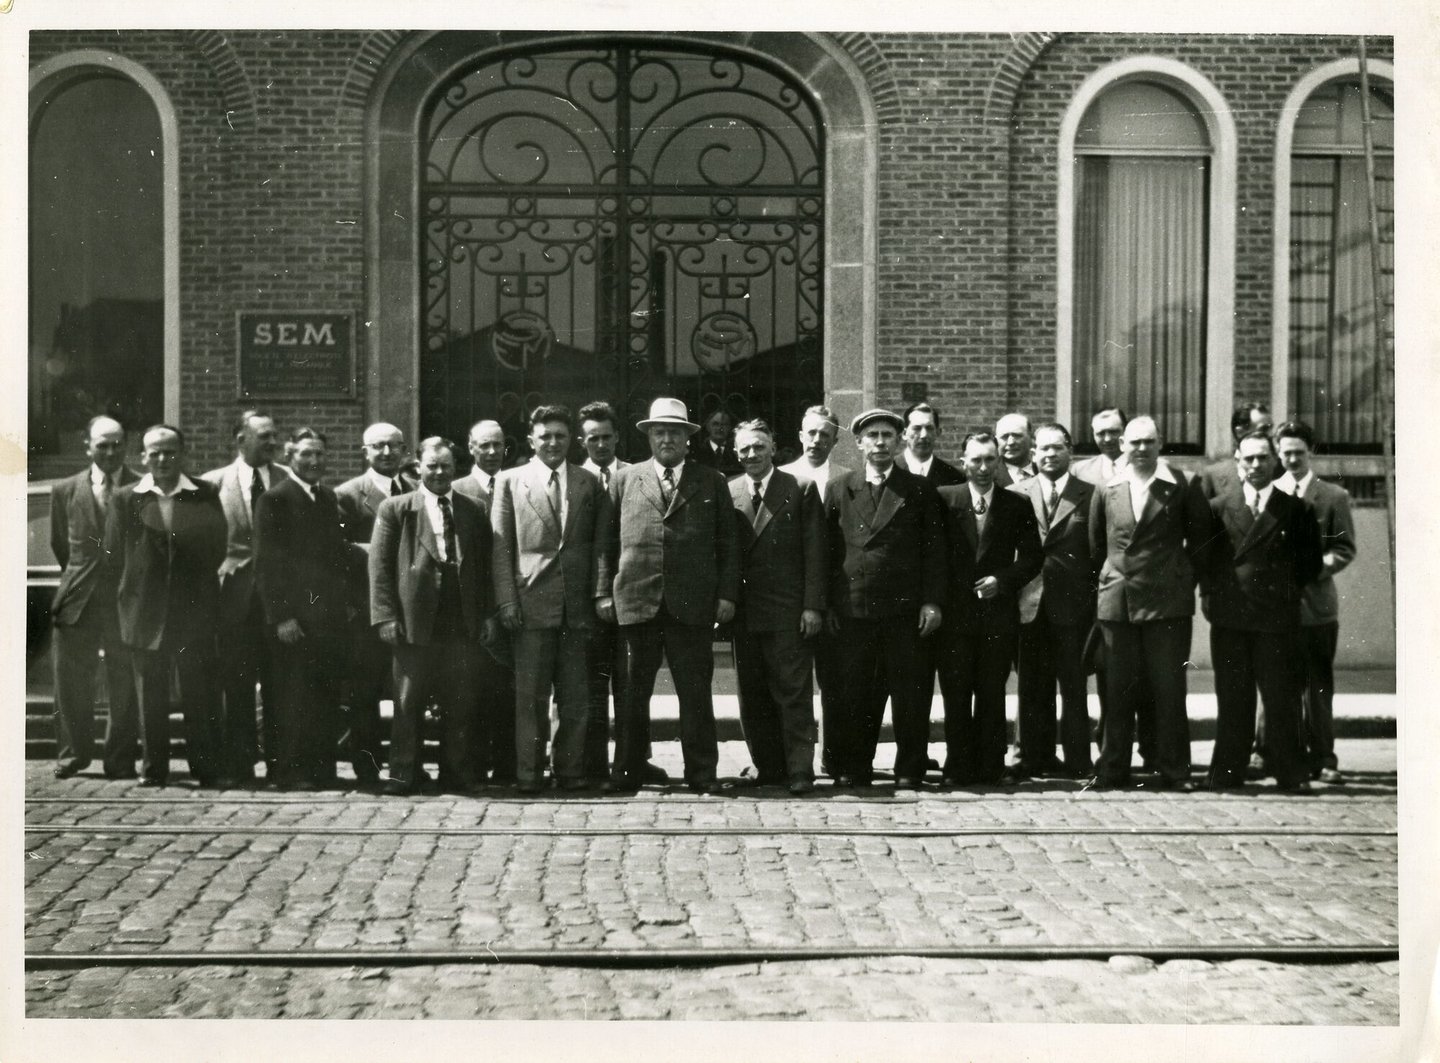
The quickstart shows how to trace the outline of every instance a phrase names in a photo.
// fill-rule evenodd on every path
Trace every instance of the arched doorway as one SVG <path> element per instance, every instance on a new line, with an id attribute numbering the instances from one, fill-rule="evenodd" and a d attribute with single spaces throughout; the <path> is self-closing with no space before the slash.
<path id="1" fill-rule="evenodd" d="M 524 47 L 461 67 L 436 85 L 420 113 L 419 431 L 461 437 L 476 417 L 496 416 L 512 436 L 523 436 L 525 412 L 540 401 L 610 400 L 631 424 L 657 394 L 679 394 L 698 418 L 723 407 L 735 418 L 765 416 L 782 440 L 794 439 L 802 408 L 824 396 L 825 134 L 821 113 L 805 88 L 778 67 L 713 46 L 622 39 Z"/>

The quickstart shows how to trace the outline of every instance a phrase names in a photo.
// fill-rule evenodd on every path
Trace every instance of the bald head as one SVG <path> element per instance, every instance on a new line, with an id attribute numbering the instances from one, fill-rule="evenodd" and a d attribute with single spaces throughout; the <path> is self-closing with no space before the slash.
<path id="1" fill-rule="evenodd" d="M 1032 451 L 1031 425 L 1027 416 L 1020 413 L 1006 413 L 996 422 L 994 435 L 998 442 L 1001 458 L 1007 463 L 1014 466 L 1024 466 L 1030 463 Z"/>
<path id="2" fill-rule="evenodd" d="M 92 419 L 88 425 L 86 441 L 86 453 L 94 465 L 108 476 L 117 473 L 124 461 L 125 433 L 123 426 L 116 420 L 107 416 L 99 416 Z"/>
<path id="3" fill-rule="evenodd" d="M 496 420 L 486 419 L 473 424 L 469 434 L 468 447 L 476 466 L 489 476 L 493 476 L 499 472 L 503 466 L 506 448 L 504 430 Z"/>
<path id="4" fill-rule="evenodd" d="M 368 466 L 383 477 L 392 478 L 398 474 L 403 463 L 407 449 L 403 433 L 395 425 L 385 422 L 378 422 L 367 427 L 362 437 L 362 451 Z"/>

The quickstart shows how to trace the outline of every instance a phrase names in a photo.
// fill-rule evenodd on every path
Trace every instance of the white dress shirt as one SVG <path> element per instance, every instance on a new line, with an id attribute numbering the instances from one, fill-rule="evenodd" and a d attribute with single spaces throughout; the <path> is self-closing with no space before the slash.
<path id="1" fill-rule="evenodd" d="M 90 482 L 92 494 L 98 505 L 104 506 L 103 491 L 107 484 L 112 494 L 116 484 L 116 478 L 118 474 L 108 474 L 99 469 L 96 465 L 92 464 L 90 471 Z"/>
<path id="2" fill-rule="evenodd" d="M 581 467 L 595 475 L 607 490 L 622 464 L 614 458 L 608 466 L 602 467 L 587 457 L 586 461 L 582 463 Z"/>
<path id="3" fill-rule="evenodd" d="M 154 493 L 158 500 L 158 507 L 163 524 L 167 531 L 172 530 L 174 497 L 180 490 L 195 490 L 197 485 L 181 472 L 174 490 L 166 494 L 156 483 L 152 474 L 146 473 L 136 484 L 134 489 L 135 493 Z"/>
<path id="4" fill-rule="evenodd" d="M 967 482 L 972 502 L 972 510 L 976 522 L 977 532 L 983 531 L 984 525 L 989 516 L 995 490 L 993 482 L 982 494 L 976 487 L 973 482 Z M 975 512 L 983 500 L 985 513 Z"/>
<path id="5" fill-rule="evenodd" d="M 658 461 L 652 458 L 652 463 L 657 477 L 662 487 L 664 486 L 667 467 Z M 674 489 L 678 489 L 681 479 L 684 461 L 670 468 L 673 479 Z"/>
<path id="6" fill-rule="evenodd" d="M 1273 482 L 1273 486 L 1277 487 L 1284 492 L 1303 499 L 1308 491 L 1315 478 L 1315 474 L 1312 468 L 1298 483 L 1290 472 L 1285 472 Z"/>
<path id="7" fill-rule="evenodd" d="M 437 552 L 442 561 L 448 561 L 444 531 L 444 518 L 439 503 L 440 497 L 422 484 L 417 489 L 420 493 L 438 548 Z M 455 517 L 454 491 L 450 490 L 443 497 L 450 499 L 452 522 Z"/>
<path id="8" fill-rule="evenodd" d="M 386 477 L 372 468 L 368 468 L 365 475 L 369 483 L 386 497 L 392 496 L 392 485 L 398 483 L 400 487 L 401 493 L 405 493 L 405 485 L 398 475 L 394 477 Z"/>
<path id="9" fill-rule="evenodd" d="M 1242 481 L 1242 488 L 1247 507 L 1254 513 L 1262 512 L 1268 502 L 1274 486 L 1273 482 L 1258 490 L 1249 484 Z M 1258 507 L 1256 501 L 1258 495 Z"/>
<path id="10" fill-rule="evenodd" d="M 1130 495 L 1135 521 L 1139 522 L 1147 501 L 1151 484 L 1158 479 L 1173 484 L 1177 482 L 1171 469 L 1165 463 L 1158 463 L 1154 474 L 1142 480 L 1136 473 L 1131 465 L 1127 464 L 1124 468 L 1123 474 L 1129 485 Z"/>
<path id="11" fill-rule="evenodd" d="M 926 477 L 934 461 L 934 455 L 922 461 L 918 460 L 911 451 L 905 450 L 904 455 L 907 470 L 920 477 Z"/>

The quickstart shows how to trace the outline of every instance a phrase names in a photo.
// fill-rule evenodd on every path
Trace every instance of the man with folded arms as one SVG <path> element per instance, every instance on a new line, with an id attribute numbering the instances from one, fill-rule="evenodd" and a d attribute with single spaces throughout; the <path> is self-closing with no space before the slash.
<path id="1" fill-rule="evenodd" d="M 813 790 L 815 726 L 810 680 L 812 648 L 823 623 L 827 547 L 821 506 L 814 482 L 802 482 L 773 466 L 774 436 L 766 422 L 751 419 L 738 425 L 734 444 L 745 474 L 729 482 L 740 542 L 741 584 L 733 634 L 742 726 L 760 785 L 787 783 L 792 794 L 803 794 Z"/>
<path id="2" fill-rule="evenodd" d="M 572 415 L 564 405 L 542 405 L 531 412 L 529 441 L 535 456 L 522 466 L 502 471 L 496 478 L 490 516 L 494 541 L 493 578 L 499 622 L 512 634 L 516 692 L 514 701 L 518 790 L 526 794 L 540 793 L 549 727 L 550 693 L 554 688 L 558 720 L 553 745 L 553 777 L 564 790 L 577 790 L 586 787 L 585 748 L 589 710 L 586 654 L 592 628 L 597 624 L 596 601 L 609 587 L 605 537 L 610 531 L 610 497 L 594 476 L 566 460 L 572 436 Z"/>

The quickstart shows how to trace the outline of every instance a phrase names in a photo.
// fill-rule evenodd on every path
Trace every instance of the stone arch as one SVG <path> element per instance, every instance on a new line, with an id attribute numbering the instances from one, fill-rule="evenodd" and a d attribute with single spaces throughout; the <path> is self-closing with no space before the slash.
<path id="1" fill-rule="evenodd" d="M 257 117 L 257 104 L 254 88 L 233 46 L 223 32 L 210 30 L 191 30 L 184 33 L 185 39 L 203 55 L 213 70 L 220 89 L 224 117 L 231 128 L 238 131 L 254 129 Z"/>
<path id="2" fill-rule="evenodd" d="M 365 124 L 367 417 L 418 430 L 419 330 L 420 323 L 418 162 L 420 109 L 429 94 L 448 74 L 497 52 L 540 42 L 557 45 L 615 35 L 524 31 L 438 31 L 386 42 L 377 34 L 365 43 L 373 59 L 386 47 L 390 54 L 370 79 Z M 824 329 L 825 398 L 842 422 L 875 402 L 877 330 L 877 157 L 879 118 L 875 96 L 862 62 L 892 90 L 881 94 L 898 115 L 899 97 L 878 48 L 858 34 L 849 43 L 866 53 L 859 59 L 838 40 L 825 34 L 696 32 L 664 35 L 666 43 L 718 45 L 780 66 L 808 88 L 823 113 L 826 130 L 825 189 L 828 223 L 825 236 Z M 352 91 L 359 92 L 369 62 L 362 47 Z"/>

